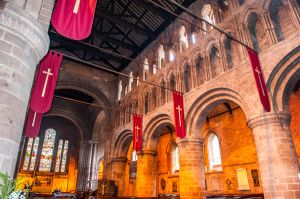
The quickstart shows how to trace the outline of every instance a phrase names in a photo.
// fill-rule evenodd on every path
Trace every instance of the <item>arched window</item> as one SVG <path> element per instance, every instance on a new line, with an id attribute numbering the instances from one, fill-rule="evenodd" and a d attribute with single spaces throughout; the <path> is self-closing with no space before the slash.
<path id="1" fill-rule="evenodd" d="M 245 3 L 245 0 L 238 0 L 239 4 L 242 5 Z"/>
<path id="2" fill-rule="evenodd" d="M 157 65 L 155 64 L 153 64 L 153 74 L 156 74 L 157 72 Z"/>
<path id="3" fill-rule="evenodd" d="M 173 159 L 173 163 L 172 165 L 173 169 L 173 173 L 178 172 L 180 167 L 179 162 L 179 154 L 178 147 L 179 146 L 175 145 L 173 151 L 173 155 L 172 153 L 173 158 L 171 159 Z"/>
<path id="4" fill-rule="evenodd" d="M 204 19 L 210 23 L 214 25 L 216 24 L 214 13 L 212 8 L 210 4 L 205 4 L 202 9 L 201 14 L 203 19 Z M 203 21 L 203 28 L 204 30 L 208 30 L 212 28 L 212 27 L 208 25 L 208 24 Z"/>
<path id="5" fill-rule="evenodd" d="M 174 50 L 170 50 L 169 53 L 169 61 L 172 62 L 175 60 L 175 54 Z"/>
<path id="6" fill-rule="evenodd" d="M 259 22 L 258 17 L 256 13 L 251 13 L 248 18 L 248 28 L 252 44 L 253 48 L 258 52 L 262 51 L 261 50 L 261 47 L 258 38 L 262 39 L 262 38 L 264 34 L 263 28 Z"/>
<path id="7" fill-rule="evenodd" d="M 51 171 L 53 152 L 55 142 L 56 132 L 55 130 L 50 128 L 46 130 L 44 141 L 42 149 L 40 163 L 39 167 L 39 171 L 51 172 L 49 171 Z"/>
<path id="8" fill-rule="evenodd" d="M 185 66 L 184 75 L 184 81 L 185 91 L 188 92 L 190 91 L 190 81 L 191 83 L 190 78 L 191 80 L 190 66 L 188 64 Z"/>
<path id="9" fill-rule="evenodd" d="M 40 153 L 39 166 L 39 171 L 44 172 L 51 172 L 53 167 L 51 165 L 55 165 L 54 170 L 56 172 L 66 172 L 66 168 L 68 156 L 69 142 L 68 140 L 64 140 L 60 139 L 57 146 L 55 143 L 56 137 L 56 131 L 51 128 L 46 130 L 42 148 L 39 151 L 39 145 L 40 139 L 39 137 L 33 138 L 29 138 L 27 142 L 26 150 L 23 165 L 23 171 L 36 171 L 36 162 L 38 163 L 37 157 Z M 57 147 L 55 150 L 55 145 Z M 53 157 L 57 157 L 55 158 L 53 160 Z M 54 156 L 55 154 L 56 152 L 56 156 Z M 54 164 L 52 162 L 54 161 Z"/>
<path id="10" fill-rule="evenodd" d="M 188 48 L 188 37 L 186 33 L 186 28 L 182 25 L 181 27 L 180 25 L 179 34 L 179 38 L 180 52 L 182 52 L 186 49 Z"/>
<path id="11" fill-rule="evenodd" d="M 272 0 L 269 6 L 269 9 L 270 15 L 273 25 L 278 41 L 282 41 L 284 39 L 284 35 L 283 35 L 281 26 L 280 21 L 279 11 L 281 6 L 281 1 L 279 0 Z"/>
<path id="12" fill-rule="evenodd" d="M 129 76 L 128 88 L 128 92 L 130 92 L 132 89 L 133 77 L 133 73 L 134 72 L 130 71 Z"/>
<path id="13" fill-rule="evenodd" d="M 176 85 L 175 76 L 172 74 L 170 78 L 170 89 L 175 90 L 176 89 Z"/>
<path id="14" fill-rule="evenodd" d="M 194 33 L 192 33 L 191 38 L 192 43 L 195 44 L 197 40 L 196 34 Z"/>
<path id="15" fill-rule="evenodd" d="M 161 104 L 163 105 L 166 101 L 166 88 L 165 90 L 166 86 L 165 82 L 166 81 L 162 80 L 161 85 Z"/>
<path id="16" fill-rule="evenodd" d="M 149 110 L 149 101 L 148 92 L 145 97 L 145 114 L 147 114 Z"/>
<path id="17" fill-rule="evenodd" d="M 134 109 L 135 113 L 138 113 L 138 101 L 136 101 Z"/>
<path id="18" fill-rule="evenodd" d="M 35 166 L 37 155 L 39 144 L 39 137 L 35 137 L 37 138 L 29 138 L 27 142 L 27 145 L 24 159 L 23 168 L 24 171 L 34 171 L 35 167 Z"/>
<path id="19" fill-rule="evenodd" d="M 209 166 L 210 170 L 218 170 L 216 171 L 222 170 L 222 165 L 221 156 L 220 145 L 218 137 L 214 134 L 211 134 L 208 139 L 208 154 Z"/>
<path id="20" fill-rule="evenodd" d="M 292 34 L 293 34 L 293 28 L 294 24 L 292 22 L 293 20 L 291 19 L 289 10 L 287 6 L 283 3 L 282 2 L 284 1 L 278 0 L 272 0 L 270 3 L 269 8 L 270 18 L 271 18 L 275 33 L 278 41 L 282 41 L 283 40 Z"/>
<path id="21" fill-rule="evenodd" d="M 204 67 L 203 63 L 203 59 L 199 54 L 196 58 L 195 62 L 197 77 L 198 86 L 199 85 L 203 84 L 206 79 L 206 76 Z"/>
<path id="22" fill-rule="evenodd" d="M 118 94 L 117 101 L 120 101 L 121 100 L 122 90 L 122 82 L 123 81 L 119 80 L 118 89 Z"/>
<path id="23" fill-rule="evenodd" d="M 211 49 L 210 53 L 210 57 L 211 71 L 212 78 L 214 78 L 219 74 L 221 73 L 221 67 L 219 63 L 220 55 L 219 56 L 219 51 L 214 45 Z"/>
<path id="24" fill-rule="evenodd" d="M 128 122 L 132 121 L 131 120 L 132 109 L 133 107 L 132 106 L 132 102 L 130 102 L 129 107 L 128 116 L 127 114 Z"/>
<path id="25" fill-rule="evenodd" d="M 149 71 L 149 63 L 148 58 L 145 58 L 143 64 L 143 80 L 147 80 L 148 79 Z"/>
<path id="26" fill-rule="evenodd" d="M 233 67 L 232 56 L 232 40 L 228 37 L 226 37 L 225 40 L 224 44 L 226 53 L 226 57 L 229 70 L 230 69 Z"/>
<path id="27" fill-rule="evenodd" d="M 152 101 L 153 105 L 153 110 L 156 109 L 157 103 L 157 91 L 156 87 L 154 88 L 153 89 L 152 95 L 153 103 Z"/>
<path id="28" fill-rule="evenodd" d="M 185 92 L 189 92 L 191 87 L 191 70 L 190 65 L 187 64 L 185 67 L 183 77 L 184 75 L 184 84 Z"/>
<path id="29" fill-rule="evenodd" d="M 163 66 L 163 62 L 165 58 L 165 54 L 163 45 L 161 43 L 158 49 L 158 55 L 157 59 L 159 59 L 157 61 L 158 67 L 160 70 Z"/>
<path id="30" fill-rule="evenodd" d="M 129 174 L 130 172 L 130 178 L 136 178 L 137 168 L 137 163 L 138 157 L 135 150 L 134 150 L 131 155 L 130 169 Z"/>

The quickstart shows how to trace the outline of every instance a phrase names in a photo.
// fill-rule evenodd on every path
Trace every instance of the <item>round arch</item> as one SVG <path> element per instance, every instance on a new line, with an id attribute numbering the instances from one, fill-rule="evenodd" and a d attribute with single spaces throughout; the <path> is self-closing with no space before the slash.
<path id="1" fill-rule="evenodd" d="M 290 52 L 283 58 L 281 60 L 275 67 L 271 73 L 269 77 L 267 82 L 267 86 L 270 90 L 271 94 L 271 99 L 273 106 L 274 111 L 277 112 L 281 111 L 288 112 L 289 110 L 289 100 L 292 90 L 296 84 L 300 79 L 300 46 Z"/>
<path id="2" fill-rule="evenodd" d="M 148 123 L 144 130 L 144 145 L 143 149 L 151 150 L 156 151 L 156 147 L 160 134 L 160 130 L 164 128 L 170 128 L 174 129 L 173 122 L 173 120 L 169 115 L 165 114 L 161 114 L 159 115 L 158 115 L 148 122 Z"/>
<path id="3" fill-rule="evenodd" d="M 114 157 L 125 157 L 127 156 L 127 152 L 129 148 L 132 141 L 132 131 L 130 130 L 125 130 L 119 134 L 116 138 L 114 144 L 113 153 Z"/>
<path id="4" fill-rule="evenodd" d="M 245 113 L 247 120 L 252 117 L 251 116 L 251 112 L 245 100 L 235 91 L 228 88 L 216 88 L 209 91 L 208 91 L 197 98 L 188 111 L 186 117 L 186 126 L 187 136 L 190 137 L 203 139 L 203 135 L 197 133 L 197 129 L 201 129 L 202 124 L 206 121 L 206 117 L 208 113 L 209 110 L 219 104 L 232 101 L 233 102 L 240 106 L 244 113 Z"/>

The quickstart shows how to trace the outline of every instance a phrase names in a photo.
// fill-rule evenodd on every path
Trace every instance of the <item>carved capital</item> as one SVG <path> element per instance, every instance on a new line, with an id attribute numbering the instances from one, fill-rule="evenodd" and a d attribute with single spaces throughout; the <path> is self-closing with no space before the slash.
<path id="1" fill-rule="evenodd" d="M 49 48 L 50 40 L 49 42 L 49 37 L 47 33 L 43 28 L 41 24 L 29 14 L 20 8 L 14 5 L 4 1 L 0 1 L 0 27 L 7 31 L 9 31 L 16 35 L 22 39 L 28 42 L 33 49 L 36 50 L 38 56 L 36 61 L 35 59 L 36 64 L 45 56 Z"/>
<path id="2" fill-rule="evenodd" d="M 177 137 L 176 142 L 178 145 L 183 144 L 203 144 L 203 139 L 191 138 L 186 138 L 182 139 L 178 138 Z"/>
<path id="3" fill-rule="evenodd" d="M 157 152 L 152 150 L 143 150 L 139 152 L 136 154 L 140 156 L 141 155 L 149 155 L 156 156 L 157 154 Z"/>
<path id="4" fill-rule="evenodd" d="M 112 159 L 111 162 L 112 163 L 117 162 L 121 162 L 126 163 L 127 162 L 127 158 L 125 157 L 116 157 Z"/>
<path id="5" fill-rule="evenodd" d="M 281 112 L 279 113 L 272 113 L 263 115 L 253 118 L 249 120 L 248 121 L 248 127 L 252 129 L 258 126 L 263 125 L 275 123 L 279 123 L 282 124 L 287 125 L 290 123 L 291 119 L 291 115 L 287 113 Z"/>

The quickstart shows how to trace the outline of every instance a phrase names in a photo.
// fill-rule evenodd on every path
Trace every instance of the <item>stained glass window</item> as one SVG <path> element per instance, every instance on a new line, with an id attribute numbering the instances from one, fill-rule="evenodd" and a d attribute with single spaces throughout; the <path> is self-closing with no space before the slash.
<path id="1" fill-rule="evenodd" d="M 31 160 L 29 169 L 30 171 L 34 171 L 35 165 L 36 160 L 38 151 L 39 141 L 39 137 L 36 137 L 34 140 L 33 149 L 31 155 Z"/>
<path id="2" fill-rule="evenodd" d="M 62 153 L 63 144 L 63 140 L 59 140 L 59 143 L 57 152 L 56 163 L 55 168 L 55 172 L 59 172 L 60 168 Z"/>
<path id="3" fill-rule="evenodd" d="M 29 138 L 27 144 L 27 146 L 25 154 L 24 162 L 23 166 L 23 170 L 28 170 L 29 165 L 30 161 L 31 153 L 33 142 L 33 138 Z"/>
<path id="4" fill-rule="evenodd" d="M 63 152 L 61 167 L 61 172 L 65 172 L 67 160 L 67 156 L 69 143 L 68 140 L 65 140 Z"/>
<path id="5" fill-rule="evenodd" d="M 56 131 L 53 129 L 48 129 L 47 131 L 46 129 L 45 137 L 43 142 L 43 146 L 41 150 L 39 150 L 39 141 L 40 141 L 39 137 L 33 138 L 29 138 L 27 142 L 26 149 L 23 166 L 23 170 L 26 171 L 34 171 L 36 167 L 35 167 L 37 159 L 37 155 L 40 154 L 39 169 L 39 171 L 47 172 L 51 172 L 52 162 L 55 160 L 55 172 L 65 172 L 66 170 L 67 161 L 68 155 L 69 141 L 60 139 L 56 150 L 57 151 L 55 159 L 53 159 L 55 142 L 56 135 Z"/>
<path id="6" fill-rule="evenodd" d="M 39 170 L 40 171 L 50 172 L 51 171 L 51 167 L 53 154 L 53 150 L 55 142 L 56 132 L 54 129 L 48 129 L 45 134 L 45 136 L 42 150 L 41 157 L 40 161 Z"/>

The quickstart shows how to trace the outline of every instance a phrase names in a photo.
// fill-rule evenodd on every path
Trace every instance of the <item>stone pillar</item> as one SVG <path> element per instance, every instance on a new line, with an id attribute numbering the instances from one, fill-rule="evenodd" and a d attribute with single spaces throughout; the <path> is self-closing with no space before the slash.
<path id="1" fill-rule="evenodd" d="M 90 146 L 89 142 L 85 141 L 80 144 L 80 148 L 78 165 L 78 169 L 77 184 L 77 191 L 88 191 L 89 179 L 89 173 L 90 167 L 89 169 L 90 151 Z"/>
<path id="2" fill-rule="evenodd" d="M 257 117 L 249 120 L 248 125 L 252 130 L 256 147 L 257 154 L 263 190 L 266 199 L 293 199 L 300 198 L 300 190 L 299 169 L 298 160 L 294 145 L 290 131 L 290 115 L 282 113 L 278 113 L 276 114 L 269 114 Z"/>
<path id="3" fill-rule="evenodd" d="M 205 183 L 204 167 L 203 152 L 203 141 L 198 139 L 185 138 L 187 139 L 178 139 L 177 141 L 179 153 L 179 158 L 180 166 L 179 170 L 180 192 L 180 199 L 204 199 Z"/>
<path id="4" fill-rule="evenodd" d="M 138 156 L 137 166 L 136 187 L 136 197 L 156 197 L 157 195 L 157 173 L 156 158 L 157 152 L 149 150 L 143 150 L 137 154 Z"/>
<path id="5" fill-rule="evenodd" d="M 22 9 L 23 1 L 14 1 L 22 4 L 22 5 L 17 6 L 4 1 L 0 1 L 0 130 L 0 172 L 7 172 L 12 176 L 14 172 L 16 161 L 26 113 L 32 85 L 37 64 L 44 56 L 48 50 L 49 44 L 49 38 L 45 29 L 36 21 L 38 20 Z"/>
<path id="6" fill-rule="evenodd" d="M 120 157 L 112 159 L 111 163 L 112 165 L 112 178 L 115 182 L 118 187 L 118 197 L 124 196 L 125 186 L 125 178 L 124 180 L 125 175 L 125 171 L 127 159 L 126 157 Z"/>
<path id="7" fill-rule="evenodd" d="M 98 145 L 99 143 L 95 141 L 91 141 L 91 149 L 90 170 L 90 178 L 89 176 L 90 185 L 89 189 L 93 191 L 95 191 L 97 189 L 98 183 L 98 169 L 99 167 L 97 157 L 97 153 Z"/>

